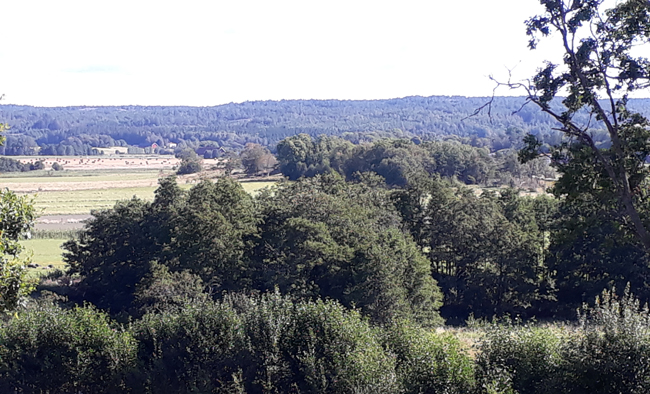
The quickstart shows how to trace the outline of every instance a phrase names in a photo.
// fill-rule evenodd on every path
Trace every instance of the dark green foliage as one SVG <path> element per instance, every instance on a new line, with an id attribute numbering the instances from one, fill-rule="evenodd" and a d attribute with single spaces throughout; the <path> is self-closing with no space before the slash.
<path id="1" fill-rule="evenodd" d="M 593 308 L 583 307 L 580 321 L 584 335 L 570 337 L 563 348 L 563 369 L 558 382 L 557 392 L 583 394 L 630 393 L 635 394 L 650 392 L 650 314 L 647 305 L 642 307 L 637 299 L 630 294 L 628 285 L 622 298 L 617 297 L 613 292 L 604 291 Z"/>
<path id="2" fill-rule="evenodd" d="M 268 291 L 278 287 L 284 293 L 307 299 L 332 298 L 349 307 L 354 305 L 377 322 L 387 322 L 397 318 L 409 318 L 424 324 L 437 325 L 442 322 L 438 314 L 441 297 L 427 260 L 410 237 L 400 231 L 400 220 L 378 176 L 360 175 L 360 183 L 352 184 L 333 174 L 291 184 L 285 183 L 272 192 L 262 193 L 256 204 L 237 182 L 227 178 L 215 182 L 203 181 L 184 194 L 171 178 L 162 180 L 153 204 L 135 200 L 118 204 L 113 210 L 98 212 L 77 240 L 67 242 L 65 260 L 70 263 L 72 271 L 83 275 L 78 288 L 85 298 L 115 313 L 135 308 L 133 312 L 182 304 L 172 296 L 160 294 L 167 291 L 194 292 L 197 275 L 217 298 L 227 291 L 257 290 Z M 174 287 L 172 278 L 191 282 Z"/>
<path id="3" fill-rule="evenodd" d="M 388 185 L 401 187 L 408 184 L 411 178 L 435 174 L 456 179 L 469 184 L 486 183 L 494 177 L 497 165 L 486 149 L 481 149 L 452 141 L 427 142 L 418 144 L 406 139 L 382 139 L 371 144 L 355 145 L 341 138 L 323 135 L 314 140 L 306 133 L 280 140 L 277 149 L 281 172 L 291 180 L 335 171 L 345 176 L 349 180 L 353 180 L 356 173 L 373 172 L 383 177 Z"/>
<path id="4" fill-rule="evenodd" d="M 151 209 L 151 204 L 135 198 L 129 201 L 118 202 L 112 210 L 94 212 L 94 218 L 85 225 L 85 230 L 80 233 L 79 239 L 67 241 L 64 245 L 64 259 L 70 266 L 71 272 L 81 274 L 83 278 L 81 285 L 85 298 L 101 308 L 110 309 L 114 312 L 127 309 L 133 301 L 133 294 L 139 281 L 150 271 L 150 262 L 158 259 L 161 249 L 159 229 L 148 226 L 148 214 Z"/>
<path id="5" fill-rule="evenodd" d="M 198 275 L 216 291 L 233 290 L 240 290 L 248 288 L 248 269 L 243 258 L 248 239 L 257 232 L 258 215 L 251 196 L 245 192 L 239 183 L 229 178 L 223 178 L 216 182 L 204 181 L 193 187 L 186 195 L 176 217 L 172 221 L 175 227 L 169 247 L 175 258 L 168 264 L 179 271 L 187 269 Z"/>
<path id="6" fill-rule="evenodd" d="M 374 328 L 357 310 L 350 310 L 333 301 L 298 301 L 272 292 L 260 296 L 228 295 L 218 302 L 198 298 L 156 313 L 148 313 L 125 331 L 110 321 L 106 315 L 88 307 L 65 310 L 41 303 L 0 325 L 0 388 L 1 392 L 114 393 L 292 393 L 475 393 L 479 394 L 508 393 L 531 394 L 576 393 L 602 394 L 617 393 L 646 394 L 650 388 L 650 312 L 628 293 L 620 299 L 607 290 L 594 307 L 583 307 L 579 326 L 573 327 L 538 327 L 494 323 L 472 333 L 481 337 L 474 362 L 468 354 L 469 349 L 450 334 L 438 334 L 403 320 Z M 170 278 L 169 273 L 157 273 L 156 280 L 164 282 Z"/>
<path id="7" fill-rule="evenodd" d="M 488 149 L 478 149 L 466 144 L 456 143 L 452 141 L 436 141 L 424 143 L 422 146 L 430 156 L 430 160 L 435 164 L 431 172 L 438 174 L 443 177 L 455 178 L 466 184 L 485 184 L 493 177 L 496 170 L 496 163 L 490 155 Z"/>
<path id="8" fill-rule="evenodd" d="M 488 329 L 486 337 L 481 345 L 477 366 L 477 380 L 483 393 L 552 394 L 556 393 L 597 394 L 622 393 L 647 393 L 650 389 L 650 316 L 647 306 L 641 307 L 639 301 L 629 294 L 628 288 L 620 299 L 612 292 L 604 291 L 594 307 L 583 306 L 579 326 L 561 331 L 557 329 L 506 325 L 494 325 Z"/>
<path id="9" fill-rule="evenodd" d="M 551 151 L 555 165 L 562 176 L 555 193 L 566 197 L 568 203 L 574 203 L 578 200 L 613 216 L 623 231 L 631 233 L 644 251 L 650 253 L 650 233 L 647 222 L 642 215 L 646 211 L 647 199 L 642 189 L 649 173 L 645 162 L 650 152 L 648 119 L 629 107 L 628 95 L 646 87 L 650 72 L 650 62 L 636 52 L 637 46 L 650 44 L 648 30 L 650 3 L 638 0 L 626 0 L 610 4 L 602 1 L 542 1 L 544 13 L 527 20 L 527 33 L 530 38 L 529 48 L 534 49 L 541 38 L 555 37 L 563 53 L 562 64 L 547 62 L 527 85 L 528 100 L 553 117 L 564 137 L 564 142 L 553 144 Z M 601 123 L 611 142 L 605 146 L 597 144 L 589 128 L 592 117 Z M 535 138 L 529 136 L 526 141 L 527 145 L 520 155 L 524 159 L 533 158 L 540 145 Z M 552 108 L 551 102 L 558 94 L 567 94 L 562 99 L 565 109 L 559 110 Z M 581 121 L 577 115 L 580 111 L 591 113 L 589 122 Z"/>
<path id="10" fill-rule="evenodd" d="M 176 175 L 183 175 L 196 173 L 202 171 L 202 165 L 199 159 L 194 160 L 188 159 L 183 159 L 180 164 L 177 170 Z"/>
<path id="11" fill-rule="evenodd" d="M 648 300 L 650 296 L 649 280 L 650 276 L 646 255 L 634 236 L 620 226 L 610 213 L 593 207 L 572 205 L 563 202 L 561 208 L 561 215 L 559 221 L 553 228 L 547 261 L 549 268 L 556 272 L 556 286 L 558 290 L 558 298 L 561 302 L 555 308 L 555 314 L 575 319 L 575 311 L 582 303 L 592 303 L 603 288 L 615 287 L 622 291 L 625 283 L 630 282 L 643 300 Z"/>
<path id="12" fill-rule="evenodd" d="M 356 172 L 373 172 L 383 177 L 388 185 L 403 186 L 409 183 L 409 178 L 418 174 L 425 174 L 436 170 L 435 162 L 423 146 L 415 144 L 408 140 L 380 140 L 371 145 L 361 145 L 356 148 L 348 161 L 344 163 L 344 172 L 350 179 Z"/>
<path id="13" fill-rule="evenodd" d="M 565 391 L 555 391 L 554 382 L 561 370 L 563 337 L 549 328 L 532 327 L 507 324 L 493 324 L 485 327 L 487 336 L 481 341 L 479 356 L 477 362 L 477 381 L 479 392 L 489 394 L 494 393 L 549 394 Z"/>
<path id="14" fill-rule="evenodd" d="M 417 178 L 408 189 L 393 192 L 392 198 L 396 207 L 403 216 L 406 229 L 412 234 L 431 261 L 434 275 L 445 294 L 443 315 L 461 322 L 471 314 L 478 316 L 487 316 L 507 314 L 522 314 L 530 317 L 538 312 L 543 302 L 553 299 L 553 289 L 549 274 L 544 264 L 545 234 L 536 224 L 536 212 L 539 211 L 540 220 L 547 220 L 551 207 L 533 203 L 534 200 L 520 197 L 515 191 L 503 189 L 497 194 L 485 192 L 479 197 L 472 190 L 461 187 L 452 188 L 439 179 Z"/>
<path id="15" fill-rule="evenodd" d="M 209 297 L 205 291 L 207 286 L 203 282 L 198 275 L 191 274 L 189 271 L 175 272 L 170 272 L 167 267 L 156 263 L 152 263 L 151 272 L 147 275 L 138 283 L 136 291 L 133 306 L 136 310 L 131 314 L 139 316 L 149 313 L 174 312 L 179 311 L 194 303 L 201 303 L 207 301 Z"/>
<path id="16" fill-rule="evenodd" d="M 38 160 L 33 163 L 21 163 L 20 161 L 9 158 L 4 157 L 0 157 L 0 172 L 23 172 L 37 170 L 41 170 L 45 168 L 43 161 Z"/>
<path id="17" fill-rule="evenodd" d="M 523 135 L 533 133 L 546 143 L 553 144 L 560 139 L 560 133 L 552 129 L 551 117 L 532 107 L 521 108 L 525 97 L 497 97 L 493 103 L 491 117 L 485 114 L 469 117 L 485 102 L 485 98 L 434 96 L 369 101 L 349 100 L 304 100 L 254 101 L 210 107 L 78 107 L 52 108 L 6 105 L 0 106 L 3 118 L 12 128 L 5 148 L 0 147 L 0 155 L 35 154 L 39 146 L 41 155 L 89 155 L 97 153 L 96 147 L 104 148 L 118 146 L 148 147 L 154 142 L 164 148 L 168 142 L 178 143 L 179 150 L 186 147 L 199 148 L 202 142 L 229 150 L 241 151 L 247 143 L 256 143 L 271 148 L 285 138 L 303 133 L 313 136 L 324 134 L 338 136 L 356 144 L 371 143 L 382 138 L 402 138 L 425 141 L 434 139 L 455 138 L 478 147 L 486 147 L 493 151 L 504 149 L 518 149 Z M 596 143 L 608 143 L 608 135 L 597 122 L 591 128 Z M 642 113 L 648 113 L 648 100 L 637 99 L 630 102 Z M 580 112 L 576 115 L 585 123 L 590 119 L 588 112 Z M 555 110 L 562 111 L 560 99 L 550 103 Z"/>
<path id="18" fill-rule="evenodd" d="M 175 155 L 178 158 L 182 160 L 177 170 L 176 175 L 182 175 L 191 174 L 199 172 L 202 170 L 202 166 L 201 159 L 192 148 L 185 148 Z"/>
<path id="19" fill-rule="evenodd" d="M 12 319 L 0 329 L 0 391 L 7 393 L 19 392 L 32 393 L 54 392 L 59 393 L 123 393 L 125 375 L 135 366 L 137 345 L 131 334 L 111 324 L 107 316 L 89 307 L 64 310 L 51 306 L 45 306 L 23 313 Z"/>
<path id="20" fill-rule="evenodd" d="M 396 356 L 397 379 L 406 394 L 436 393 L 461 394 L 471 393 L 475 387 L 473 363 L 456 338 L 449 334 L 436 334 L 405 322 L 397 322 L 383 329 L 384 346 Z"/>
<path id="21" fill-rule="evenodd" d="M 273 170 L 277 163 L 275 156 L 273 156 L 267 148 L 262 146 L 259 144 L 247 143 L 240 155 L 242 165 L 248 175 L 255 175 L 261 172 L 266 172 L 267 174 Z"/>
<path id="22" fill-rule="evenodd" d="M 13 192 L 6 189 L 0 191 L 0 315 L 12 310 L 19 304 L 23 297 L 29 294 L 32 286 L 26 279 L 26 265 L 30 262 L 19 254 L 24 250 L 19 241 L 27 235 L 33 226 L 36 216 L 35 210 L 31 199 L 27 196 L 19 196 Z"/>
<path id="23" fill-rule="evenodd" d="M 109 308 L 115 313 L 129 309 L 133 302 L 135 290 L 142 279 L 151 274 L 152 262 L 157 262 L 175 271 L 189 270 L 199 276 L 217 292 L 224 290 L 246 288 L 246 270 L 242 262 L 245 239 L 256 231 L 256 217 L 252 199 L 237 182 L 230 179 L 221 179 L 216 183 L 204 181 L 185 193 L 178 187 L 174 178 L 161 179 L 153 203 L 147 203 L 137 199 L 119 203 L 111 210 L 94 212 L 94 217 L 80 234 L 79 239 L 67 242 L 64 247 L 67 251 L 64 256 L 73 271 L 84 276 L 80 286 L 86 298 L 102 308 Z"/>
<path id="24" fill-rule="evenodd" d="M 398 392 L 393 359 L 384 352 L 374 330 L 355 311 L 348 311 L 333 302 L 307 302 L 295 303 L 276 294 L 271 294 L 258 297 L 228 297 L 222 302 L 190 306 L 176 314 L 148 315 L 134 326 L 134 333 L 141 343 L 140 352 L 146 392 L 158 393 L 221 392 L 278 393 L 296 392 L 309 393 Z"/>
<path id="25" fill-rule="evenodd" d="M 232 384 L 233 375 L 238 372 L 238 367 L 244 363 L 240 354 L 246 352 L 246 339 L 239 316 L 230 308 L 225 305 L 208 303 L 188 305 L 176 313 L 167 313 L 155 315 L 147 315 L 133 326 L 133 334 L 140 344 L 139 354 L 140 372 L 135 392 L 166 393 L 210 392 L 222 388 L 225 393 L 228 384 Z"/>
<path id="26" fill-rule="evenodd" d="M 9 158 L 4 157 L 0 157 L 0 172 L 20 172 L 25 170 L 25 168 L 23 164 L 16 160 Z"/>
<path id="27" fill-rule="evenodd" d="M 29 169 L 30 171 L 35 170 L 43 170 L 45 167 L 43 161 L 39 160 L 33 163 L 29 164 Z"/>
<path id="28" fill-rule="evenodd" d="M 411 318 L 426 324 L 440 324 L 440 319 L 437 313 L 440 297 L 437 286 L 430 273 L 430 265 L 412 240 L 399 231 L 400 221 L 389 200 L 387 191 L 364 184 L 350 184 L 334 173 L 290 184 L 281 184 L 276 191 L 259 198 L 263 218 L 258 241 L 250 256 L 255 265 L 253 272 L 255 289 L 271 290 L 277 285 L 282 292 L 309 298 L 328 297 L 338 300 L 347 306 L 355 305 L 378 322 L 386 322 L 398 317 Z"/>

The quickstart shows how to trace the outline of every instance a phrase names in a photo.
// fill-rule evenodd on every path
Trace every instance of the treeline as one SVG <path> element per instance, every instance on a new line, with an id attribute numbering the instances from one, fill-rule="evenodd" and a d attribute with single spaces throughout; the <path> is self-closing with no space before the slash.
<path id="1" fill-rule="evenodd" d="M 442 301 L 442 295 L 431 273 L 430 263 L 409 235 L 403 232 L 399 213 L 392 205 L 388 190 L 373 186 L 382 182 L 377 176 L 368 176 L 359 183 L 349 183 L 334 174 L 293 183 L 284 183 L 272 192 L 261 193 L 254 199 L 235 181 L 225 178 L 216 182 L 204 181 L 186 192 L 179 188 L 174 178 L 163 179 L 152 203 L 136 199 L 119 203 L 111 210 L 98 212 L 79 237 L 66 243 L 64 257 L 72 272 L 80 275 L 80 282 L 58 289 L 78 303 L 89 302 L 116 315 L 139 316 L 159 303 L 159 298 L 205 287 L 217 298 L 226 292 L 278 291 L 305 299 L 335 299 L 347 307 L 356 307 L 374 322 L 383 323 L 401 317 L 429 326 L 443 323 L 438 311 Z"/>
<path id="2" fill-rule="evenodd" d="M 40 161 L 36 161 L 32 163 L 21 163 L 20 161 L 9 158 L 4 157 L 0 157 L 0 173 L 7 172 L 23 172 L 37 170 L 41 170 L 45 168 L 44 162 Z"/>
<path id="3" fill-rule="evenodd" d="M 315 137 L 323 134 L 338 136 L 354 143 L 369 142 L 384 138 L 419 138 L 423 140 L 437 140 L 453 136 L 473 146 L 486 148 L 493 152 L 505 149 L 519 149 L 523 135 L 532 134 L 549 144 L 560 144 L 562 135 L 553 130 L 554 120 L 534 106 L 523 106 L 524 97 L 496 97 L 489 114 L 485 111 L 474 116 L 475 111 L 490 99 L 484 98 L 433 96 L 369 101 L 312 100 L 293 100 L 234 103 L 212 107 L 77 107 L 51 108 L 8 105 L 0 105 L 0 117 L 10 125 L 6 145 L 0 148 L 0 154 L 11 155 L 35 154 L 39 148 L 48 154 L 93 154 L 92 148 L 118 146 L 144 147 L 154 144 L 164 147 L 171 143 L 179 144 L 177 149 L 207 147 L 222 148 L 232 151 L 241 151 L 247 143 L 256 143 L 271 148 L 285 138 L 302 133 Z M 593 123 L 590 132 L 596 145 L 600 147 L 609 147 L 609 136 L 598 123 Z M 650 99 L 632 99 L 629 106 L 642 113 L 650 113 Z M 589 125 L 589 113 L 577 114 L 577 121 Z M 559 100 L 553 102 L 553 108 L 560 109 L 562 105 Z"/>
<path id="4" fill-rule="evenodd" d="M 229 295 L 216 302 L 205 298 L 179 297 L 176 304 L 163 311 L 152 312 L 124 327 L 91 306 L 61 309 L 43 300 L 20 313 L 0 328 L 0 391 L 8 393 L 185 393 L 360 393 L 414 394 L 427 393 L 478 394 L 509 393 L 532 394 L 574 393 L 579 394 L 646 393 L 650 390 L 650 317 L 634 298 L 626 294 L 620 299 L 607 292 L 594 308 L 583 308 L 581 324 L 572 328 L 522 326 L 510 323 L 478 326 L 470 335 L 477 341 L 474 349 L 451 334 L 432 331 L 401 321 L 374 327 L 356 311 L 345 308 L 333 301 L 300 301 L 274 293 L 257 296 Z"/>
<path id="5" fill-rule="evenodd" d="M 277 157 L 280 171 L 291 180 L 308 177 L 335 171 L 351 180 L 357 173 L 372 172 L 383 177 L 388 185 L 403 187 L 409 183 L 409 179 L 419 175 L 430 176 L 436 174 L 442 177 L 456 179 L 466 184 L 489 184 L 514 185 L 514 181 L 524 178 L 555 178 L 555 172 L 550 166 L 550 161 L 542 158 L 522 164 L 518 161 L 516 150 L 506 149 L 492 155 L 487 148 L 477 148 L 454 140 L 428 141 L 422 142 L 419 138 L 407 139 L 383 139 L 367 144 L 354 144 L 342 138 L 324 135 L 313 138 L 306 134 L 300 134 L 280 141 L 277 146 Z"/>
<path id="6" fill-rule="evenodd" d="M 458 182 L 424 174 L 410 178 L 408 184 L 400 188 L 389 188 L 383 178 L 373 173 L 359 173 L 349 182 L 335 172 L 279 184 L 275 189 L 250 197 L 237 182 L 227 179 L 201 182 L 188 191 L 181 190 L 172 178 L 162 180 L 153 203 L 136 199 L 119 203 L 111 210 L 98 212 L 78 238 L 65 243 L 65 259 L 81 281 L 55 289 L 77 303 L 90 302 L 116 316 L 141 316 L 147 309 L 148 290 L 176 281 L 171 291 L 184 293 L 187 282 L 206 287 L 216 298 L 225 293 L 278 291 L 305 299 L 333 298 L 347 307 L 356 307 L 375 323 L 384 324 L 395 318 L 405 318 L 427 327 L 443 322 L 462 323 L 469 317 L 511 316 L 575 319 L 575 309 L 585 302 L 592 302 L 602 289 L 630 283 L 644 301 L 650 296 L 644 279 L 649 272 L 639 246 L 631 239 L 609 230 L 613 225 L 588 206 L 569 205 L 546 196 L 523 197 L 514 189 L 478 193 Z M 168 271 L 177 276 L 173 280 L 164 275 Z M 602 223 L 592 228 L 595 219 Z"/>

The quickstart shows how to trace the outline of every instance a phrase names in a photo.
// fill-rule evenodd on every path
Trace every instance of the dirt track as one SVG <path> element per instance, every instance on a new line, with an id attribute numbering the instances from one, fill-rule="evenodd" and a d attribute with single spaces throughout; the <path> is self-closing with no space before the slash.
<path id="1" fill-rule="evenodd" d="M 40 230 L 74 230 L 83 228 L 84 224 L 84 221 L 92 217 L 91 215 L 46 215 L 38 218 L 35 225 L 35 229 Z"/>

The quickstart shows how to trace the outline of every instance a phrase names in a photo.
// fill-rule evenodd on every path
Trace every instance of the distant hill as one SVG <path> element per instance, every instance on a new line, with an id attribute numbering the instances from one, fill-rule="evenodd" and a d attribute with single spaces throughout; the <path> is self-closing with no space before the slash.
<path id="1" fill-rule="evenodd" d="M 341 136 L 356 143 L 387 137 L 417 137 L 423 140 L 436 139 L 458 139 L 476 146 L 485 146 L 494 151 L 515 146 L 525 133 L 533 133 L 549 143 L 559 142 L 559 134 L 552 129 L 557 124 L 532 104 L 522 107 L 524 97 L 499 97 L 494 100 L 490 118 L 486 110 L 475 116 L 471 116 L 488 98 L 433 96 L 361 101 L 343 100 L 303 100 L 257 101 L 208 107 L 156 107 L 144 106 L 88 107 L 38 107 L 11 105 L 0 105 L 0 121 L 10 124 L 7 144 L 0 149 L 0 154 L 92 154 L 92 148 L 107 148 L 113 146 L 147 146 L 155 143 L 161 147 L 172 147 L 177 150 L 186 147 L 222 147 L 227 150 L 240 150 L 248 142 L 260 143 L 273 149 L 278 141 L 295 134 L 306 133 L 314 136 L 325 134 Z M 644 114 L 650 114 L 650 99 L 631 100 L 631 106 Z M 595 124 L 593 131 L 598 144 L 608 144 L 606 133 Z M 588 121 L 587 114 L 582 114 L 581 121 Z"/>

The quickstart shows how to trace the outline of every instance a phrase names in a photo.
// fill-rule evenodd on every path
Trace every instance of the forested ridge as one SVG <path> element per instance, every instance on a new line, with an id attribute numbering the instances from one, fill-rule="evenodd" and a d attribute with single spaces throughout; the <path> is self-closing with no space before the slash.
<path id="1" fill-rule="evenodd" d="M 186 147 L 213 146 L 238 151 L 251 142 L 274 148 L 279 141 L 289 136 L 305 133 L 314 137 L 322 134 L 340 136 L 355 143 L 372 141 L 382 137 L 419 138 L 425 140 L 455 138 L 478 147 L 486 147 L 493 151 L 516 147 L 527 133 L 535 135 L 548 144 L 558 144 L 562 135 L 553 129 L 556 121 L 533 105 L 524 105 L 525 97 L 495 97 L 489 114 L 487 109 L 473 116 L 477 109 L 490 101 L 489 97 L 416 96 L 396 99 L 359 101 L 345 100 L 303 100 L 257 101 L 227 104 L 213 107 L 184 107 L 128 106 L 104 107 L 38 107 L 11 105 L 0 105 L 0 117 L 10 126 L 6 145 L 0 148 L 0 154 L 14 155 L 35 153 L 34 148 L 39 146 L 41 154 L 93 154 L 92 147 L 131 146 L 146 146 L 156 143 L 162 148 L 170 142 L 180 144 L 179 149 Z M 605 130 L 595 122 L 590 129 L 597 144 L 607 144 L 609 139 Z M 650 113 L 650 99 L 634 99 L 629 101 L 631 108 L 645 114 Z M 589 113 L 577 113 L 576 120 L 587 125 Z M 553 108 L 559 111 L 563 105 L 559 99 L 553 102 Z"/>

